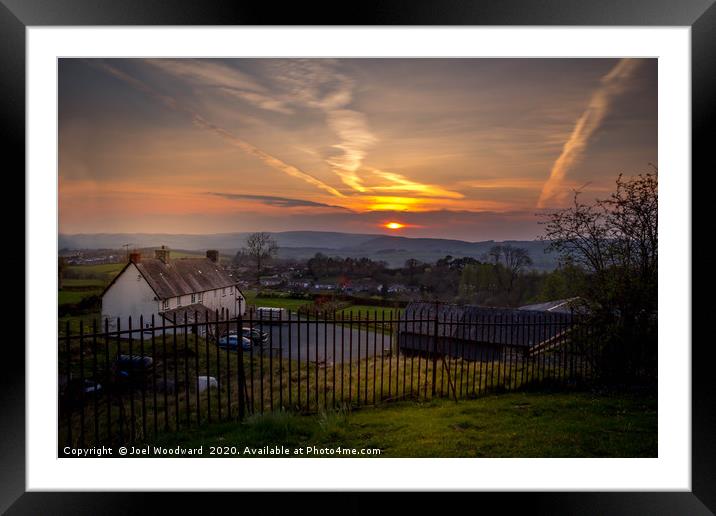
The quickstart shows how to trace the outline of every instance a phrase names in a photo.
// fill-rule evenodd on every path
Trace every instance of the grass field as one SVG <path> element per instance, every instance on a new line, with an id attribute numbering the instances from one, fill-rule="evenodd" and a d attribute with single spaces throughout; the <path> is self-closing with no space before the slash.
<path id="1" fill-rule="evenodd" d="M 107 285 L 107 281 L 103 279 L 97 278 L 84 278 L 80 279 L 72 278 L 63 279 L 63 289 L 90 289 L 103 289 Z"/>
<path id="2" fill-rule="evenodd" d="M 298 299 L 278 297 L 256 297 L 256 291 L 246 290 L 243 292 L 249 305 L 257 307 L 259 306 L 284 308 L 290 310 L 295 311 L 302 307 L 312 305 L 312 301 L 308 299 Z M 390 312 L 392 311 L 394 319 L 397 319 L 402 312 L 403 308 L 388 307 L 384 306 L 367 304 L 354 304 L 350 306 L 336 311 L 336 315 L 339 319 L 342 313 L 346 320 L 352 314 L 354 319 L 358 319 L 359 313 L 362 319 L 370 314 L 371 319 L 377 311 L 378 319 L 380 319 L 384 311 L 386 319 L 390 319 Z"/>
<path id="3" fill-rule="evenodd" d="M 126 264 L 122 262 L 120 263 L 115 263 L 91 265 L 75 265 L 67 266 L 68 275 L 74 274 L 89 277 L 98 278 L 104 276 L 110 279 L 123 268 Z"/>
<path id="4" fill-rule="evenodd" d="M 91 331 L 93 321 L 97 326 L 99 332 L 102 328 L 101 315 L 98 311 L 89 311 L 91 312 L 74 315 L 65 315 L 58 318 L 59 336 L 61 337 L 66 335 L 67 331 L 67 324 L 69 321 L 70 327 L 70 332 L 73 336 L 79 334 L 80 326 L 80 321 L 82 321 L 84 325 L 84 332 L 87 333 Z"/>
<path id="5" fill-rule="evenodd" d="M 124 267 L 125 263 L 114 263 L 110 264 L 86 265 L 73 265 L 67 267 L 66 277 L 62 280 L 63 286 L 62 290 L 58 291 L 58 306 L 73 305 L 77 304 L 85 298 L 95 295 L 99 295 L 120 270 Z"/>
<path id="6" fill-rule="evenodd" d="M 83 290 L 79 291 L 69 290 L 62 290 L 58 292 L 58 304 L 59 306 L 79 303 L 83 299 L 92 295 L 97 294 L 101 292 L 101 290 Z"/>
<path id="7" fill-rule="evenodd" d="M 283 308 L 295 311 L 307 304 L 311 303 L 311 300 L 283 298 L 259 297 L 250 297 L 249 294 L 245 294 L 247 298 L 247 303 L 256 307 L 272 307 Z"/>
<path id="8" fill-rule="evenodd" d="M 627 395 L 613 396 L 600 396 L 587 393 L 514 393 L 489 396 L 457 403 L 445 400 L 425 402 L 401 402 L 362 410 L 330 412 L 314 416 L 302 416 L 283 413 L 251 417 L 243 424 L 224 424 L 210 425 L 200 429 L 165 435 L 158 444 L 166 446 L 223 446 L 232 445 L 240 448 L 284 445 L 292 449 L 308 445 L 322 447 L 379 448 L 383 457 L 657 457 L 657 414 L 655 397 L 639 398 Z"/>
<path id="9" fill-rule="evenodd" d="M 356 304 L 346 308 L 337 312 L 338 318 L 342 313 L 345 318 L 349 318 L 351 314 L 355 320 L 360 316 L 362 318 L 370 317 L 373 321 L 376 315 L 379 321 L 385 313 L 385 319 L 389 320 L 392 312 L 392 319 L 398 319 L 403 312 L 404 308 L 388 307 L 385 306 Z"/>

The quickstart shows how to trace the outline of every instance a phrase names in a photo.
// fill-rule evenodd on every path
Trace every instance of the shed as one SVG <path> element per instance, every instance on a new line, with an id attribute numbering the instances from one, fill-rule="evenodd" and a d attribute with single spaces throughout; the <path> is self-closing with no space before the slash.
<path id="1" fill-rule="evenodd" d="M 436 351 L 440 354 L 461 357 L 470 360 L 498 360 L 506 351 L 519 352 L 522 348 L 526 351 L 560 339 L 572 327 L 572 313 L 528 309 L 487 307 L 475 305 L 464 305 L 429 302 L 413 302 L 406 307 L 400 319 L 398 333 L 398 346 L 402 352 L 426 353 Z"/>

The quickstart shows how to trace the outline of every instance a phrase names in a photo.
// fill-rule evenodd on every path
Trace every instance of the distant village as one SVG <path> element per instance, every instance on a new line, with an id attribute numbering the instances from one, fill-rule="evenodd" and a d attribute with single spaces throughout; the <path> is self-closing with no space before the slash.
<path id="1" fill-rule="evenodd" d="M 221 255 L 220 262 L 222 267 L 236 282 L 240 289 L 259 289 L 269 291 L 281 291 L 295 295 L 308 294 L 335 293 L 351 295 L 404 297 L 408 300 L 420 295 L 421 289 L 419 285 L 410 285 L 400 281 L 378 278 L 367 275 L 363 277 L 343 274 L 331 278 L 319 273 L 317 277 L 313 274 L 317 271 L 311 269 L 312 260 L 286 260 L 274 259 L 262 267 L 261 275 L 257 278 L 255 266 L 225 255 Z M 121 250 L 111 249 L 99 250 L 60 250 L 59 256 L 70 266 L 113 264 L 128 261 L 128 255 Z M 189 257 L 202 255 L 201 251 L 184 251 L 178 250 L 173 253 L 175 257 Z M 379 269 L 385 269 L 385 265 L 366 259 L 361 259 L 365 263 L 377 264 Z M 138 250 L 146 256 L 153 256 L 154 250 L 150 249 Z"/>
<path id="2" fill-rule="evenodd" d="M 320 252 L 308 259 L 277 258 L 275 243 L 267 240 L 260 249 L 251 251 L 248 246 L 233 254 L 219 251 L 217 263 L 240 290 L 252 292 L 259 297 L 284 297 L 312 301 L 317 298 L 336 297 L 387 301 L 403 304 L 413 301 L 434 300 L 495 306 L 514 307 L 557 299 L 573 297 L 578 284 L 571 270 L 559 268 L 550 272 L 534 270 L 528 250 L 507 245 L 496 245 L 482 257 L 453 257 L 448 255 L 431 263 L 409 258 L 401 267 L 389 267 L 385 262 L 362 257 L 329 256 Z M 99 266 L 127 263 L 132 252 L 152 259 L 157 248 L 127 249 L 61 250 L 59 255 L 65 266 L 64 278 L 82 280 Z M 172 260 L 204 257 L 203 251 L 170 249 Z"/>

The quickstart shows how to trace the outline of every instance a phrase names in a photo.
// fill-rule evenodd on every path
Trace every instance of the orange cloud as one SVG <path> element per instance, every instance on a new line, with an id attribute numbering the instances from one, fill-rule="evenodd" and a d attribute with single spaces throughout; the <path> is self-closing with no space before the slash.
<path id="1" fill-rule="evenodd" d="M 525 178 L 494 178 L 490 179 L 478 179 L 459 182 L 459 186 L 462 186 L 475 189 L 487 189 L 491 190 L 506 189 L 539 189 L 543 186 L 544 181 L 539 179 Z"/>
<path id="2" fill-rule="evenodd" d="M 103 63 L 98 65 L 112 75 L 122 80 L 159 101 L 169 108 L 188 114 L 191 118 L 194 125 L 212 132 L 249 154 L 256 156 L 270 166 L 292 176 L 324 190 L 337 197 L 344 196 L 341 192 L 313 176 L 269 154 L 255 146 L 239 138 L 229 131 L 212 123 L 194 111 L 178 103 L 174 98 L 159 93 L 145 83 L 109 65 Z"/>
<path id="3" fill-rule="evenodd" d="M 568 171 L 580 158 L 585 149 L 590 138 L 600 126 L 610 107 L 613 98 L 624 91 L 639 61 L 631 59 L 622 59 L 609 73 L 602 78 L 600 87 L 593 94 L 586 109 L 576 122 L 575 126 L 560 155 L 552 167 L 549 178 L 544 185 L 537 203 L 537 208 L 544 208 L 548 203 L 553 202 L 561 203 L 566 196 L 566 190 L 562 187 Z"/>

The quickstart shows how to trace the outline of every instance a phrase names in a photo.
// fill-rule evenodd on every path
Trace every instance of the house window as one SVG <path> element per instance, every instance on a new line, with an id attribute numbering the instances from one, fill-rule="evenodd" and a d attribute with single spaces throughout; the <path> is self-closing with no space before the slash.
<path id="1" fill-rule="evenodd" d="M 203 302 L 203 293 L 199 293 L 198 296 L 198 302 Z"/>
<path id="2" fill-rule="evenodd" d="M 181 307 L 182 306 L 181 297 L 182 296 L 178 296 L 177 299 L 177 307 Z"/>
<path id="3" fill-rule="evenodd" d="M 192 304 L 196 303 L 196 295 L 197 294 L 193 293 L 191 295 L 191 302 Z"/>
<path id="4" fill-rule="evenodd" d="M 226 289 L 224 288 L 222 288 L 222 296 L 226 296 Z"/>
<path id="5" fill-rule="evenodd" d="M 169 301 L 168 299 L 164 299 L 162 302 L 162 310 L 168 310 L 169 308 Z"/>

